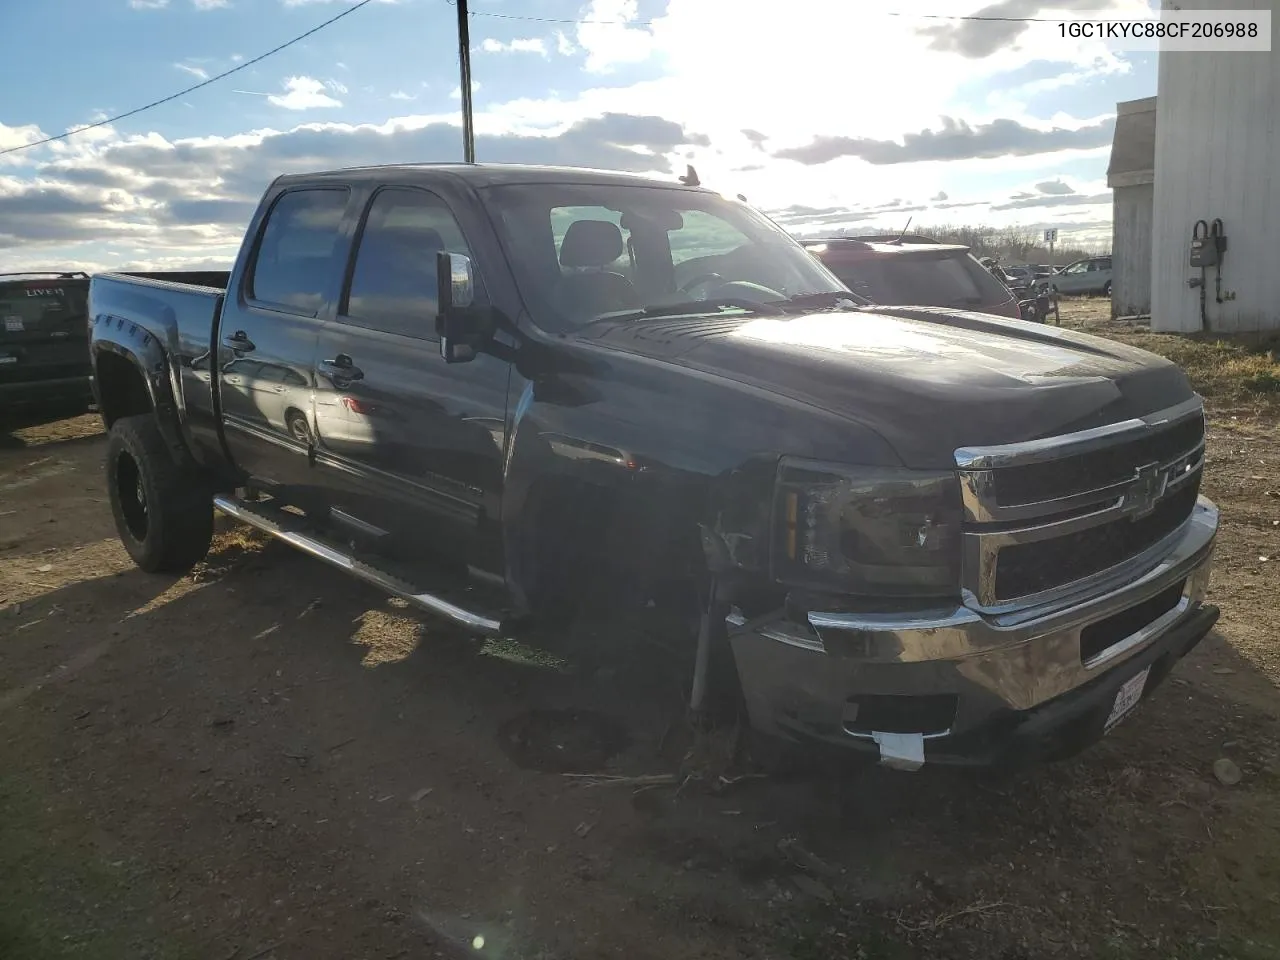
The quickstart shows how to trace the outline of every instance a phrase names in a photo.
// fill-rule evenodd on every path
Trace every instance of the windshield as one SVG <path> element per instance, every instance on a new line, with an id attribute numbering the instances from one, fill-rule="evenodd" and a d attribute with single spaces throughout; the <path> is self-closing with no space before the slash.
<path id="1" fill-rule="evenodd" d="M 847 263 L 832 263 L 833 272 L 853 291 L 883 305 L 912 305 L 954 307 L 1000 304 L 1009 299 L 1009 293 L 1000 282 L 967 255 L 938 257 L 892 255 Z"/>
<path id="2" fill-rule="evenodd" d="M 787 234 L 749 206 L 712 194 L 658 186 L 578 184 L 527 184 L 486 188 L 483 192 L 508 251 L 520 290 L 538 326 L 555 330 L 572 329 L 610 313 L 705 301 L 707 311 L 715 310 L 717 301 L 744 304 L 776 302 L 805 294 L 844 291 L 839 281 Z"/>

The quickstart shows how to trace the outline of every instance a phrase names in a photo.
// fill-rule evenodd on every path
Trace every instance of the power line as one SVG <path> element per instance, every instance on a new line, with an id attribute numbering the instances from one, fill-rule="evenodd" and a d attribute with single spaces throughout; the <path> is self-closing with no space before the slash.
<path id="1" fill-rule="evenodd" d="M 918 14 L 894 11 L 880 11 L 867 14 L 911 19 L 962 22 L 1022 23 L 1062 23 L 1062 18 L 971 15 Z M 650 20 L 584 19 L 554 18 L 470 10 L 470 17 L 486 17 L 494 19 L 569 25 L 590 24 L 632 26 L 653 26 L 658 21 Z M 450 6 L 456 6 L 456 0 L 444 0 Z"/>
<path id="2" fill-rule="evenodd" d="M 123 113 L 88 124 L 63 133 L 28 143 L 0 150 L 0 156 L 65 139 L 91 129 L 107 125 L 136 115 L 184 96 L 262 61 L 318 32 L 372 2 L 372 0 L 360 0 L 352 6 L 305 32 L 258 56 L 237 65 L 223 72 L 170 95 Z"/>

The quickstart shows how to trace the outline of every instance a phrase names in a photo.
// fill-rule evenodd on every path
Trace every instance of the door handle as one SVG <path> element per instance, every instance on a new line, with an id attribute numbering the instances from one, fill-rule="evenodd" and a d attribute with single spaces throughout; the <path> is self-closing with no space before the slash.
<path id="1" fill-rule="evenodd" d="M 243 330 L 239 330 L 229 336 L 223 338 L 223 344 L 228 347 L 239 353 L 248 352 L 255 350 L 256 346 L 249 338 Z"/>
<path id="2" fill-rule="evenodd" d="M 322 365 L 327 368 L 335 378 L 347 381 L 363 379 L 364 375 L 363 371 L 354 365 L 352 358 L 345 354 L 339 354 L 332 359 L 322 361 Z"/>

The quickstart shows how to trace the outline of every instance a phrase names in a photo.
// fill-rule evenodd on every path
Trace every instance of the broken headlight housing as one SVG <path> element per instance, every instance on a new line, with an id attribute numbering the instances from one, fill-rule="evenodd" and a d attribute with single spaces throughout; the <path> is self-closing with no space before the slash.
<path id="1" fill-rule="evenodd" d="M 899 597 L 953 597 L 958 593 L 961 526 L 962 518 L 958 482 L 953 472 L 853 466 L 786 457 L 780 461 L 775 490 L 772 562 L 774 579 L 785 585 L 872 598 Z"/>

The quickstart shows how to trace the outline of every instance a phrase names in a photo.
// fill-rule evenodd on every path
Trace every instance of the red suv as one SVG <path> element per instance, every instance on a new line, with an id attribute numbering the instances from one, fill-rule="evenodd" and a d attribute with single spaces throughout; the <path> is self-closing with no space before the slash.
<path id="1" fill-rule="evenodd" d="M 957 308 L 1021 320 L 1018 298 L 973 257 L 967 246 L 936 243 L 913 237 L 911 242 L 841 238 L 802 241 L 803 245 L 843 282 L 852 291 L 882 305 L 912 305 Z"/>

